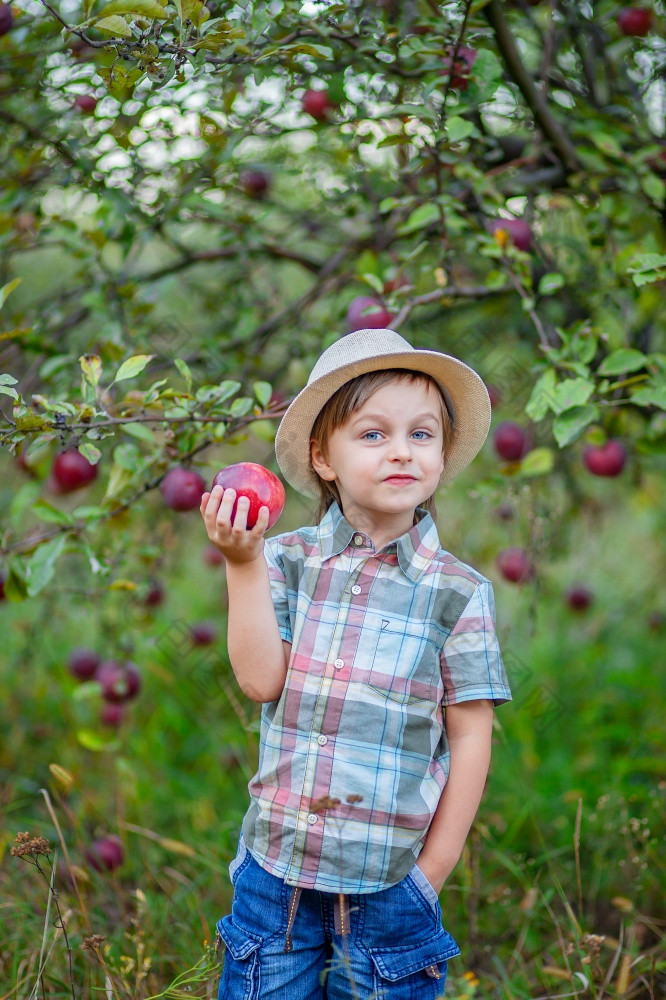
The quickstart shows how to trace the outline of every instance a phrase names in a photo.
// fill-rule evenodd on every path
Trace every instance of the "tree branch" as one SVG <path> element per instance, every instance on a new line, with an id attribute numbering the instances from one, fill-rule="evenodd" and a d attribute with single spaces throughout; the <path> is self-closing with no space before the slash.
<path id="1" fill-rule="evenodd" d="M 498 48 L 509 74 L 520 90 L 538 125 L 554 147 L 568 172 L 575 172 L 583 169 L 575 149 L 567 135 L 553 115 L 542 95 L 524 66 L 517 49 L 511 32 L 503 16 L 501 0 L 490 0 L 489 4 L 484 8 L 484 12 L 494 32 Z"/>

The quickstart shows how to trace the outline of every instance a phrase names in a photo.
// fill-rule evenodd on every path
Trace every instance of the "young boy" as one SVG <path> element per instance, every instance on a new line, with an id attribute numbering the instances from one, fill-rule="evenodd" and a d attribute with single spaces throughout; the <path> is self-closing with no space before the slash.
<path id="1" fill-rule="evenodd" d="M 263 704 L 258 772 L 249 784 L 251 803 L 244 820 L 238 855 L 230 867 L 234 890 L 232 913 L 217 924 L 227 949 L 218 1000 L 427 999 L 443 995 L 447 960 L 460 952 L 442 925 L 438 895 L 458 860 L 481 798 L 489 766 L 493 706 L 511 698 L 495 633 L 491 582 L 442 548 L 430 511 L 436 489 L 466 467 L 482 446 L 491 420 L 488 393 L 480 377 L 461 361 L 441 353 L 416 350 L 391 330 L 361 330 L 344 337 L 323 352 L 302 392 L 291 403 L 278 429 L 275 454 L 285 479 L 299 492 L 320 499 L 320 523 L 264 540 L 269 511 L 263 507 L 254 529 L 246 529 L 248 501 L 241 497 L 232 523 L 235 491 L 217 488 L 202 498 L 201 510 L 209 538 L 225 555 L 229 600 L 228 649 L 233 670 L 244 693 Z"/>

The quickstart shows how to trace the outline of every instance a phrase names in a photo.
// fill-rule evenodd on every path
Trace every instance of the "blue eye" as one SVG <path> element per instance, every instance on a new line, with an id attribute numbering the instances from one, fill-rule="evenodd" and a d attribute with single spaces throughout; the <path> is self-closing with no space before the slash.
<path id="1" fill-rule="evenodd" d="M 414 432 L 414 436 L 419 440 L 425 440 L 433 436 L 427 431 L 422 430 L 418 430 Z"/>
<path id="2" fill-rule="evenodd" d="M 375 431 L 369 431 L 362 435 L 363 439 L 372 440 L 377 440 L 379 436 L 379 432 Z"/>

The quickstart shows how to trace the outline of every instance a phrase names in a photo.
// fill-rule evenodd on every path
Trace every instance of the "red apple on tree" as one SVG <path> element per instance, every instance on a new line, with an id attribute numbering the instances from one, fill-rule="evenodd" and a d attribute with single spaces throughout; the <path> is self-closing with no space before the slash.
<path id="1" fill-rule="evenodd" d="M 335 106 L 331 100 L 327 90 L 308 89 L 303 96 L 302 101 L 302 109 L 317 121 L 323 121 L 327 120 Z"/>
<path id="2" fill-rule="evenodd" d="M 13 25 L 13 12 L 11 6 L 3 2 L 0 2 L 0 37 L 7 34 L 11 29 Z"/>
<path id="3" fill-rule="evenodd" d="M 225 558 L 222 552 L 217 547 L 212 544 L 208 544 L 203 551 L 203 559 L 206 564 L 211 567 L 217 567 L 225 564 Z"/>
<path id="4" fill-rule="evenodd" d="M 110 728 L 119 728 L 125 720 L 126 714 L 126 708 L 125 704 L 109 702 L 105 702 L 101 708 L 99 718 L 101 724 Z"/>
<path id="5" fill-rule="evenodd" d="M 101 687 L 102 696 L 107 702 L 120 703 L 136 698 L 141 686 L 141 676 L 134 662 L 128 661 L 105 660 L 100 664 L 95 678 Z"/>
<path id="6" fill-rule="evenodd" d="M 572 584 L 567 590 L 565 595 L 567 604 L 572 610 L 579 612 L 587 610 L 592 603 L 594 598 L 592 591 L 583 584 Z"/>
<path id="7" fill-rule="evenodd" d="M 75 448 L 71 448 L 56 455 L 51 472 L 52 476 L 60 493 L 68 493 L 76 490 L 88 484 L 96 479 L 98 474 L 98 466 L 91 463 Z"/>
<path id="8" fill-rule="evenodd" d="M 510 547 L 501 551 L 496 558 L 496 566 L 504 578 L 508 581 L 516 583 L 524 583 L 533 577 L 535 573 L 535 567 L 526 550 L 519 547 Z"/>
<path id="9" fill-rule="evenodd" d="M 267 173 L 259 170 L 246 170 L 241 175 L 241 183 L 244 191 L 247 196 L 252 198 L 259 199 L 263 197 L 270 187 L 271 179 Z"/>
<path id="10" fill-rule="evenodd" d="M 86 852 L 86 856 L 89 863 L 98 872 L 113 871 L 120 867 L 124 861 L 124 850 L 120 838 L 112 836 L 96 839 L 89 847 Z"/>
<path id="11" fill-rule="evenodd" d="M 489 225 L 490 232 L 494 235 L 500 231 L 507 234 L 508 237 L 517 249 L 527 252 L 531 249 L 532 239 L 532 230 L 528 223 L 522 218 L 498 218 L 492 220 Z M 497 240 L 501 237 L 495 236 Z"/>
<path id="12" fill-rule="evenodd" d="M 214 643 L 218 637 L 218 629 L 212 623 L 206 622 L 199 622 L 191 625 L 190 630 L 193 645 L 198 646 L 205 646 Z"/>
<path id="13" fill-rule="evenodd" d="M 360 329 L 381 329 L 388 328 L 394 317 L 379 300 L 370 296 L 361 295 L 353 299 L 348 308 L 346 318 L 348 332 L 353 332 Z"/>
<path id="14" fill-rule="evenodd" d="M 166 591 L 160 580 L 153 580 L 142 602 L 147 607 L 155 607 L 162 604 L 166 595 Z"/>
<path id="15" fill-rule="evenodd" d="M 440 75 L 445 76 L 450 76 L 450 86 L 456 89 L 464 90 L 468 87 L 471 76 L 471 71 L 477 55 L 476 50 L 462 45 L 458 47 L 452 69 L 453 48 L 450 49 L 448 55 L 444 57 L 443 67 L 440 71 Z"/>
<path id="16" fill-rule="evenodd" d="M 78 680 L 83 681 L 90 680 L 95 678 L 101 659 L 97 653 L 91 650 L 84 648 L 75 648 L 69 655 L 67 663 L 69 672 Z"/>
<path id="17" fill-rule="evenodd" d="M 261 506 L 267 506 L 269 510 L 268 529 L 274 525 L 282 512 L 285 502 L 285 490 L 279 478 L 272 472 L 259 464 L 250 462 L 241 462 L 226 467 L 215 476 L 212 487 L 221 486 L 225 489 L 233 488 L 237 495 L 231 515 L 232 523 L 236 516 L 238 496 L 246 496 L 250 502 L 246 528 L 251 529 L 256 523 Z"/>
<path id="18" fill-rule="evenodd" d="M 604 445 L 598 446 L 590 444 L 586 445 L 583 452 L 583 461 L 588 471 L 597 476 L 606 477 L 616 477 L 621 473 L 626 463 L 627 453 L 625 446 L 619 440 L 609 438 Z"/>
<path id="19" fill-rule="evenodd" d="M 528 434 L 522 426 L 512 421 L 506 421 L 498 425 L 493 436 L 493 443 L 495 450 L 499 457 L 507 461 L 516 461 L 522 458 L 530 449 L 530 444 Z"/>
<path id="20" fill-rule="evenodd" d="M 184 512 L 198 507 L 206 486 L 205 481 L 197 472 L 180 467 L 174 467 L 167 472 L 160 485 L 160 490 L 166 505 L 177 511 Z"/>
<path id="21" fill-rule="evenodd" d="M 622 9 L 617 15 L 616 20 L 621 31 L 624 35 L 640 37 L 647 35 L 650 30 L 652 22 L 652 10 L 641 7 L 628 7 Z"/>
<path id="22" fill-rule="evenodd" d="M 73 104 L 83 113 L 92 115 L 95 111 L 98 101 L 93 95 L 87 94 L 76 95 Z"/>

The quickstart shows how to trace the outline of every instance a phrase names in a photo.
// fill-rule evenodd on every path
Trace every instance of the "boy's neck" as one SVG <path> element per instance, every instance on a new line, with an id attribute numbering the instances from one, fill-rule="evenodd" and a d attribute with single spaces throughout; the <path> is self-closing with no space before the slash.
<path id="1" fill-rule="evenodd" d="M 362 532 L 371 538 L 377 552 L 391 542 L 396 540 L 410 530 L 417 521 L 415 512 L 406 512 L 393 515 L 373 512 L 365 510 L 356 510 L 352 509 L 343 511 L 344 517 L 355 530 Z"/>

